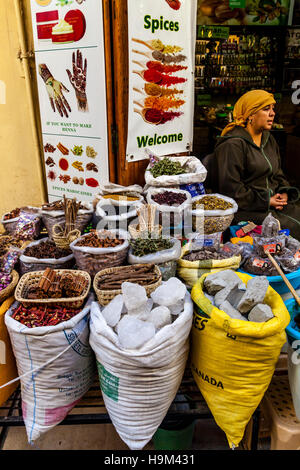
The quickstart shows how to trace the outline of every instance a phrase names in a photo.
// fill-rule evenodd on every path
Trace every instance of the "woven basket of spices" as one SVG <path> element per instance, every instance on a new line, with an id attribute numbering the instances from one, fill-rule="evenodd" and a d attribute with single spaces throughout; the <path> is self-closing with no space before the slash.
<path id="1" fill-rule="evenodd" d="M 98 301 L 100 305 L 106 305 L 116 296 L 122 293 L 121 286 L 123 282 L 129 282 L 136 283 L 144 287 L 148 296 L 162 283 L 162 275 L 158 266 L 151 264 L 136 264 L 138 265 L 125 266 L 110 268 L 99 271 L 96 275 L 93 282 L 93 287 L 97 296 Z"/>
<path id="2" fill-rule="evenodd" d="M 20 280 L 15 291 L 15 299 L 25 305 L 46 304 L 55 304 L 68 307 L 77 308 L 82 306 L 89 292 L 91 285 L 91 278 L 87 272 L 78 270 L 63 270 L 47 268 L 45 271 L 39 271 L 29 272 L 23 275 Z M 70 297 L 64 294 L 69 291 L 72 293 Z M 81 293 L 76 296 L 76 292 Z"/>
<path id="3" fill-rule="evenodd" d="M 0 304 L 5 300 L 13 293 L 15 288 L 18 283 L 19 278 L 19 274 L 14 270 L 13 270 L 10 275 L 11 275 L 11 281 L 9 285 L 7 287 L 0 291 Z"/>
<path id="4" fill-rule="evenodd" d="M 89 233 L 82 236 L 70 244 L 70 248 L 73 252 L 76 260 L 76 264 L 79 269 L 86 271 L 93 277 L 101 270 L 104 268 L 115 267 L 125 264 L 129 248 L 128 238 L 130 237 L 128 232 L 120 229 L 121 230 L 112 230 L 92 231 Z"/>

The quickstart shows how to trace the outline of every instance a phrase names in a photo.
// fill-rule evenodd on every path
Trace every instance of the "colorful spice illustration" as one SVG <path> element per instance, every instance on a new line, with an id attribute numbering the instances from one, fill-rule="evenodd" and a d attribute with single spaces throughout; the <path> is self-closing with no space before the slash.
<path id="1" fill-rule="evenodd" d="M 180 52 L 182 51 L 182 48 L 179 46 L 164 45 L 161 40 L 157 39 L 151 41 L 151 45 L 153 48 L 154 49 L 160 51 L 164 53 L 171 53 L 169 54 Z"/>
<path id="2" fill-rule="evenodd" d="M 178 0 L 166 0 L 166 1 L 171 8 L 175 10 L 179 10 L 181 5 L 181 2 Z"/>
<path id="3" fill-rule="evenodd" d="M 67 149 L 60 141 L 59 144 L 58 143 L 57 147 L 61 152 L 64 155 L 68 155 L 69 153 L 68 147 Z"/>
<path id="4" fill-rule="evenodd" d="M 46 143 L 44 147 L 44 151 L 47 152 L 48 152 L 52 153 L 56 151 L 56 148 L 49 143 Z"/>
<path id="5" fill-rule="evenodd" d="M 99 186 L 99 184 L 97 180 L 93 178 L 87 178 L 85 181 L 87 185 L 87 186 L 91 187 L 95 187 Z"/>
<path id="6" fill-rule="evenodd" d="M 151 108 L 149 108 L 145 113 L 145 119 L 149 122 L 155 124 L 163 124 L 173 119 L 182 115 L 184 113 L 180 112 L 166 111 L 161 111 L 157 109 Z"/>
<path id="7" fill-rule="evenodd" d="M 158 71 L 162 73 L 173 73 L 178 71 L 187 69 L 187 66 L 178 65 L 172 64 L 174 65 L 165 65 L 158 61 L 148 61 L 146 64 L 146 65 L 149 69 L 153 69 Z"/>
<path id="8" fill-rule="evenodd" d="M 82 162 L 78 161 L 76 161 L 72 163 L 72 166 L 79 171 L 82 171 L 83 173 L 84 170 L 82 166 Z"/>
<path id="9" fill-rule="evenodd" d="M 173 77 L 162 73 L 154 69 L 149 69 L 144 71 L 144 79 L 148 82 L 156 83 L 157 84 L 169 86 L 174 84 L 183 83 L 188 79 L 181 77 Z"/>
<path id="10" fill-rule="evenodd" d="M 49 156 L 45 162 L 46 164 L 47 165 L 51 167 L 55 166 L 56 165 L 55 162 L 52 157 Z"/>
<path id="11" fill-rule="evenodd" d="M 68 159 L 62 158 L 59 161 L 59 166 L 63 171 L 67 171 L 67 170 L 69 166 L 69 164 L 67 160 Z"/>
<path id="12" fill-rule="evenodd" d="M 67 184 L 71 179 L 72 178 L 68 175 L 60 175 L 59 178 L 61 182 L 62 180 L 64 184 Z"/>
<path id="13" fill-rule="evenodd" d="M 176 109 L 183 105 L 186 102 L 183 100 L 176 100 L 172 98 L 164 97 L 147 97 L 144 102 L 144 106 L 148 108 L 152 108 L 157 109 L 161 111 L 166 111 L 171 108 L 175 108 Z"/>
<path id="14" fill-rule="evenodd" d="M 146 93 L 147 94 L 151 96 L 170 96 L 176 94 L 183 94 L 183 90 L 179 90 L 175 88 L 170 89 L 166 88 L 164 88 L 154 83 L 146 83 L 144 89 Z"/>
<path id="15" fill-rule="evenodd" d="M 174 62 L 172 63 L 177 63 L 185 61 L 187 57 L 185 55 L 181 54 L 176 54 L 178 55 L 172 54 L 164 54 L 163 52 L 156 50 L 155 49 L 152 53 L 152 56 L 154 59 L 163 63 L 169 63 Z"/>
<path id="16" fill-rule="evenodd" d="M 50 181 L 55 181 L 57 175 L 56 174 L 53 170 L 50 170 L 47 175 L 48 179 L 52 180 Z"/>

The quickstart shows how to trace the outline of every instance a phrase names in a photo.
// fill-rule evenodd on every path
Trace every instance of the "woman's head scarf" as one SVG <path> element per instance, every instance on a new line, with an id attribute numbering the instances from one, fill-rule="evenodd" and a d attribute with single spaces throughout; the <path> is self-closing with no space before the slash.
<path id="1" fill-rule="evenodd" d="M 233 110 L 233 122 L 229 123 L 222 131 L 222 136 L 226 134 L 236 126 L 246 127 L 248 117 L 253 114 L 267 106 L 276 103 L 273 94 L 270 93 L 263 90 L 251 90 L 240 97 L 236 103 Z"/>

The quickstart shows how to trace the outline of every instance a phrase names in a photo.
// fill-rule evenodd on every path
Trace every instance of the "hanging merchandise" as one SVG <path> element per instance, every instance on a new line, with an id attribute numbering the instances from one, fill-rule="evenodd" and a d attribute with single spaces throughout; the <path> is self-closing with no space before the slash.
<path id="1" fill-rule="evenodd" d="M 32 22 L 42 131 L 45 163 L 49 200 L 52 201 L 64 195 L 77 195 L 82 201 L 92 201 L 99 185 L 107 182 L 109 178 L 108 160 L 105 65 L 102 1 L 94 0 L 78 3 L 52 1 L 51 5 L 44 6 L 34 0 L 31 1 Z"/>
<path id="2" fill-rule="evenodd" d="M 194 51 L 196 36 L 196 16 L 197 2 L 193 0 L 186 2 L 160 0 L 155 2 L 149 2 L 145 0 L 128 0 L 129 79 L 128 133 L 127 142 L 126 159 L 130 161 L 137 161 L 147 158 L 145 150 L 148 146 L 159 155 L 164 155 L 184 152 L 192 150 L 194 101 Z"/>

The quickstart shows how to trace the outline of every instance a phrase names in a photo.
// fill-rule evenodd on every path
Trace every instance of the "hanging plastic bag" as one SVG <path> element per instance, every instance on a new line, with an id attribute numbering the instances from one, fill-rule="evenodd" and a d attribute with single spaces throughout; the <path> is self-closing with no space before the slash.
<path id="1" fill-rule="evenodd" d="M 291 319 L 280 295 L 270 286 L 263 301 L 271 307 L 274 317 L 269 321 L 262 323 L 232 319 L 224 312 L 213 306 L 203 291 L 203 283 L 207 275 L 203 275 L 192 290 L 192 298 L 194 302 L 194 318 L 192 332 L 191 359 L 191 367 L 194 378 L 218 425 L 226 434 L 230 447 L 237 447 L 242 439 L 246 426 L 261 400 L 271 381 L 280 352 L 286 341 L 285 329 Z M 237 276 L 246 284 L 252 278 L 248 275 L 237 272 Z"/>

